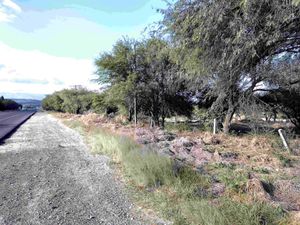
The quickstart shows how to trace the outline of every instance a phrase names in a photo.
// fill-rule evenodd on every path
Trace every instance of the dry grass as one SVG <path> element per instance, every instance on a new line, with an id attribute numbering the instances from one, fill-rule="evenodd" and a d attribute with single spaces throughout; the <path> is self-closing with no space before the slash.
<path id="1" fill-rule="evenodd" d="M 253 210 L 260 210 L 259 206 L 255 206 L 257 198 L 257 195 L 264 194 L 264 189 L 255 190 L 259 187 L 259 182 L 253 183 L 249 183 L 249 174 L 254 175 L 260 180 L 264 180 L 274 184 L 279 180 L 290 180 L 300 175 L 300 165 L 296 164 L 300 161 L 300 156 L 296 154 L 291 154 L 283 149 L 279 138 L 275 135 L 250 134 L 241 136 L 218 134 L 214 136 L 209 132 L 193 131 L 182 131 L 175 133 L 180 137 L 186 137 L 190 139 L 202 139 L 205 144 L 205 148 L 209 151 L 223 153 L 237 153 L 238 157 L 233 161 L 234 167 L 232 168 L 220 165 L 213 162 L 209 164 L 210 169 L 209 173 L 220 179 L 222 183 L 226 184 L 226 190 L 223 197 L 228 198 L 242 205 L 251 203 L 254 207 Z M 55 114 L 66 121 L 77 121 L 85 125 L 86 131 L 92 131 L 99 128 L 103 131 L 94 136 L 93 144 L 96 151 L 111 155 L 119 163 L 125 160 L 128 164 L 127 170 L 131 176 L 139 175 L 134 178 L 135 182 L 135 191 L 140 191 L 140 196 L 148 207 L 157 209 L 165 214 L 178 214 L 182 216 L 175 219 L 179 224 L 182 224 L 183 215 L 188 216 L 192 224 L 198 224 L 193 221 L 202 220 L 204 215 L 193 216 L 193 214 L 199 212 L 193 207 L 210 207 L 210 211 L 206 214 L 219 215 L 219 211 L 210 205 L 215 201 L 206 200 L 200 202 L 181 195 L 187 191 L 181 185 L 176 190 L 176 186 L 169 184 L 150 193 L 144 191 L 146 184 L 157 184 L 157 176 L 164 181 L 159 183 L 173 183 L 168 181 L 170 173 L 166 175 L 160 170 L 156 170 L 155 167 L 164 168 L 165 163 L 157 161 L 157 156 L 149 157 L 146 164 L 139 160 L 140 154 L 136 154 L 136 149 L 125 157 L 122 153 L 124 144 L 124 140 L 119 139 L 118 136 L 127 136 L 132 142 L 135 136 L 135 126 L 124 123 L 124 118 L 120 118 L 113 120 L 97 114 L 90 114 L 81 116 L 68 114 Z M 285 189 L 284 185 L 279 187 L 277 195 L 282 197 L 284 201 L 289 201 L 291 205 L 297 205 L 299 199 L 299 195 L 294 195 L 295 191 L 290 191 L 289 195 L 285 194 L 291 189 Z M 300 139 L 290 140 L 290 146 L 296 150 L 300 148 Z M 135 173 L 136 166 L 142 170 L 146 168 L 154 168 L 149 170 L 145 174 Z M 268 196 L 261 196 L 268 204 L 273 202 Z M 217 223 L 216 221 L 205 220 L 203 223 L 212 224 Z M 290 219 L 289 221 L 280 224 L 298 224 L 291 221 L 296 219 Z M 174 207 L 169 208 L 166 204 L 175 204 Z M 234 210 L 239 210 L 237 205 L 232 205 Z M 115 134 L 113 135 L 105 135 L 106 132 Z M 156 164 L 157 162 L 158 166 L 151 167 Z M 227 211 L 228 215 L 232 212 Z M 170 168 L 169 164 L 166 168 Z"/>
<path id="2" fill-rule="evenodd" d="M 277 172 L 285 167 L 280 159 L 279 160 L 278 154 L 279 154 L 293 161 L 300 161 L 300 157 L 297 155 L 292 155 L 283 148 L 280 141 L 279 137 L 275 135 L 261 134 L 260 135 L 252 134 L 240 136 L 230 135 L 226 135 L 222 133 L 213 136 L 210 132 L 182 132 L 178 135 L 192 138 L 201 138 L 206 145 L 208 150 L 212 152 L 217 151 L 220 153 L 229 152 L 239 153 L 239 156 L 236 162 L 239 163 L 244 163 L 251 167 L 268 167 L 273 170 Z M 300 139 L 291 140 L 291 146 L 294 150 L 296 146 L 300 146 Z M 215 143 L 217 140 L 217 144 Z"/>
<path id="3" fill-rule="evenodd" d="M 292 162 L 300 161 L 300 138 L 292 140 L 289 143 L 292 149 L 294 149 L 295 154 L 290 154 L 285 151 L 278 136 L 271 134 L 270 135 L 264 134 L 251 134 L 239 136 L 221 134 L 214 135 L 210 132 L 199 131 L 195 132 L 189 131 L 185 131 L 181 132 L 177 132 L 177 136 L 187 137 L 194 139 L 202 139 L 206 145 L 206 150 L 213 152 L 217 151 L 220 153 L 229 152 L 238 153 L 239 156 L 235 163 L 247 164 L 250 167 L 260 168 L 264 167 L 277 172 L 282 171 L 289 161 Z M 113 119 L 109 119 L 103 115 L 93 114 L 81 115 L 63 114 L 59 113 L 54 116 L 68 121 L 77 120 L 83 123 L 87 127 L 98 127 L 122 136 L 126 136 L 134 139 L 135 135 L 135 127 L 131 124 L 125 124 L 126 119 L 124 116 Z M 139 124 L 138 128 L 144 126 L 143 124 Z M 217 140 L 218 144 L 212 143 Z"/>

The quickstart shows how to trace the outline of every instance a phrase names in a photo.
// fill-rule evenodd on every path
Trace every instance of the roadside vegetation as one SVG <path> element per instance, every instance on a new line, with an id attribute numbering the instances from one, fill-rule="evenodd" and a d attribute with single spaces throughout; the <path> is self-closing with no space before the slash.
<path id="1" fill-rule="evenodd" d="M 96 95 L 95 93 L 87 90 L 81 87 L 76 87 L 73 89 L 67 89 L 53 93 L 52 95 L 49 95 L 44 98 L 42 102 L 42 106 L 44 110 L 62 112 L 68 113 L 81 114 L 85 112 L 87 112 L 92 109 L 92 103 L 93 99 Z"/>
<path id="2" fill-rule="evenodd" d="M 60 91 L 46 97 L 42 103 L 45 110 L 70 113 L 74 115 L 65 114 L 66 119 L 85 134 L 94 152 L 109 155 L 121 169 L 137 197 L 137 201 L 146 208 L 154 208 L 176 224 L 296 224 L 300 219 L 299 167 L 300 143 L 299 139 L 300 125 L 300 9 L 298 1 L 223 0 L 219 1 L 203 0 L 199 1 L 179 0 L 162 10 L 163 19 L 155 30 L 152 25 L 148 38 L 137 40 L 127 37 L 117 41 L 110 52 L 102 52 L 95 60 L 97 78 L 95 82 L 105 86 L 101 93 L 91 92 L 81 88 Z M 285 149 L 278 134 L 278 129 L 283 129 L 290 149 Z M 218 134 L 211 135 L 214 118 L 217 122 Z"/>
<path id="3" fill-rule="evenodd" d="M 159 155 L 156 151 L 149 149 L 145 149 L 128 137 L 117 135 L 103 129 L 94 127 L 89 127 L 79 120 L 63 120 L 67 125 L 78 130 L 87 137 L 87 141 L 95 154 L 104 154 L 110 156 L 113 162 L 123 173 L 123 178 L 127 181 L 127 185 L 138 205 L 146 209 L 154 209 L 159 212 L 161 216 L 174 222 L 174 224 L 199 224 L 203 225 L 226 224 L 254 225 L 259 224 L 283 224 L 286 219 L 284 211 L 279 206 L 272 206 L 258 201 L 246 202 L 241 200 L 236 202 L 229 196 L 217 197 L 213 195 L 211 188 L 213 178 L 211 174 L 202 174 L 187 166 L 179 163 L 167 157 Z M 241 191 L 241 186 L 245 184 L 247 180 L 247 175 L 242 175 L 235 174 L 235 178 L 232 177 L 235 168 L 225 166 L 215 166 L 215 171 L 218 170 L 221 180 L 225 182 L 230 191 L 235 191 L 236 195 Z"/>
<path id="4" fill-rule="evenodd" d="M 292 122 L 298 131 L 300 126 L 299 75 L 299 6 L 289 3 L 292 1 L 261 1 L 257 0 L 245 1 L 190 1 L 180 0 L 161 11 L 164 17 L 160 24 L 160 29 L 152 30 L 150 37 L 143 40 L 137 40 L 127 37 L 116 42 L 111 52 L 102 52 L 96 59 L 95 63 L 98 77 L 95 81 L 106 86 L 104 92 L 96 95 L 66 90 L 46 98 L 51 104 L 44 103 L 46 109 L 65 112 L 80 113 L 91 108 L 96 112 L 109 114 L 118 113 L 127 117 L 129 122 L 148 117 L 153 126 L 165 127 L 165 119 L 174 116 L 186 116 L 190 117 L 194 106 L 203 109 L 208 109 L 211 117 L 219 119 L 225 133 L 229 133 L 232 120 L 235 114 L 244 114 L 251 115 L 252 111 L 260 110 L 267 120 L 281 114 Z M 86 105 L 80 107 L 85 101 Z"/>
<path id="5" fill-rule="evenodd" d="M 4 99 L 3 95 L 1 98 L 0 96 L 0 111 L 9 110 L 18 110 L 22 108 L 22 105 L 19 104 L 12 100 L 8 99 Z"/>

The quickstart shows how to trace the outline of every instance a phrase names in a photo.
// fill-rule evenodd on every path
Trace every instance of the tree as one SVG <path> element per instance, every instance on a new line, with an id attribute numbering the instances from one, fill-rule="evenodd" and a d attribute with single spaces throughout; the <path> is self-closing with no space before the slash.
<path id="1" fill-rule="evenodd" d="M 105 101 L 105 104 L 118 107 L 120 113 L 127 113 L 130 122 L 133 118 L 135 114 L 135 122 L 138 113 L 149 116 L 155 125 L 159 125 L 164 126 L 165 117 L 175 113 L 189 115 L 192 110 L 186 95 L 182 94 L 185 79 L 179 78 L 180 69 L 178 65 L 172 61 L 169 43 L 158 38 L 152 38 L 139 42 L 132 40 L 126 40 L 118 41 L 114 47 L 111 53 L 104 53 L 95 61 L 98 68 L 99 82 L 109 82 L 111 86 L 104 93 L 104 98 L 98 101 Z M 175 99 L 178 100 L 177 104 Z"/>
<path id="2" fill-rule="evenodd" d="M 107 106 L 113 108 L 118 107 L 120 112 L 124 114 L 128 114 L 129 121 L 131 121 L 133 117 L 135 92 L 136 88 L 135 84 L 136 74 L 141 72 L 141 68 L 137 65 L 142 65 L 141 61 L 139 57 L 143 55 L 139 51 L 140 42 L 129 38 L 125 38 L 118 41 L 114 46 L 111 52 L 102 53 L 95 61 L 97 68 L 97 73 L 98 77 L 97 82 L 110 85 L 104 96 L 104 100 Z"/>
<path id="3" fill-rule="evenodd" d="M 42 105 L 43 109 L 51 111 L 66 112 L 76 114 L 81 114 L 88 111 L 92 109 L 93 99 L 96 94 L 85 89 L 81 88 L 76 88 L 72 89 L 65 89 L 61 91 L 56 92 L 51 95 L 46 96 L 46 98 L 42 100 Z"/>
<path id="4" fill-rule="evenodd" d="M 42 103 L 42 107 L 44 110 L 53 111 L 61 112 L 62 110 L 62 105 L 63 101 L 57 93 L 54 93 L 54 94 L 46 96 L 43 100 Z"/>
<path id="5" fill-rule="evenodd" d="M 18 110 L 22 108 L 22 105 L 19 104 L 12 100 L 8 99 L 5 99 L 2 95 L 0 98 L 0 111 L 7 110 Z"/>
<path id="6" fill-rule="evenodd" d="M 296 57 L 294 54 L 293 57 L 285 55 L 275 61 L 278 63 L 269 67 L 264 71 L 265 83 L 265 87 L 259 88 L 256 91 L 260 92 L 260 98 L 263 102 L 276 111 L 280 111 L 285 114 L 296 127 L 299 132 L 300 130 L 300 56 Z"/>
<path id="7" fill-rule="evenodd" d="M 144 43 L 145 60 L 147 65 L 146 69 L 146 73 L 139 82 L 140 90 L 144 90 L 142 94 L 144 96 L 141 108 L 144 114 L 150 116 L 153 122 L 164 127 L 165 123 L 165 118 L 177 114 L 190 116 L 192 109 L 191 103 L 188 95 L 185 95 L 186 85 L 186 78 L 180 76 L 182 72 L 180 68 L 173 60 L 171 54 L 171 48 L 168 42 L 165 41 L 158 38 L 151 38 Z M 161 117 L 161 123 L 159 122 Z"/>
<path id="8" fill-rule="evenodd" d="M 258 67 L 275 58 L 282 54 L 290 52 L 297 54 L 300 52 L 300 12 L 299 7 L 280 0 L 238 0 L 200 0 L 196 1 L 186 0 L 180 0 L 163 12 L 165 17 L 163 22 L 175 44 L 181 47 L 181 52 L 180 56 L 186 68 L 193 71 L 198 70 L 199 76 L 206 80 L 205 84 L 209 84 L 213 90 L 209 93 L 217 98 L 212 106 L 212 110 L 218 115 L 224 117 L 224 132 L 228 133 L 231 120 L 233 115 L 239 106 L 240 97 L 246 94 L 252 94 L 257 84 L 264 80 L 257 71 Z"/>

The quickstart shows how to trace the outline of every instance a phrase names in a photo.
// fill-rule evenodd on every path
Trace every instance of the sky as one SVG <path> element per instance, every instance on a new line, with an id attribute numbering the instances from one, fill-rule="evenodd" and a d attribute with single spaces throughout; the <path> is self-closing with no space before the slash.
<path id="1" fill-rule="evenodd" d="M 110 50 L 115 42 L 122 37 L 141 38 L 145 35 L 145 27 L 160 20 L 162 16 L 156 10 L 165 7 L 164 0 L 0 0 L 0 95 L 10 98 L 41 98 L 45 95 L 65 88 L 69 88 L 75 85 L 82 85 L 92 90 L 99 90 L 100 86 L 90 81 L 95 78 L 94 60 L 99 54 Z"/>

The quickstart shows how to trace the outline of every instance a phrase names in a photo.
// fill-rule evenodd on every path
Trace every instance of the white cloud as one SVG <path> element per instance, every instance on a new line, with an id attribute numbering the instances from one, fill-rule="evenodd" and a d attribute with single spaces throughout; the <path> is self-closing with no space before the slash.
<path id="1" fill-rule="evenodd" d="M 12 1 L 10 0 L 0 0 L 0 22 L 9 22 L 13 20 L 16 16 L 17 13 L 21 13 L 22 11 L 21 7 Z"/>
<path id="2" fill-rule="evenodd" d="M 50 94 L 55 91 L 65 88 L 69 88 L 74 85 L 81 85 L 93 90 L 99 89 L 98 85 L 91 82 L 90 80 L 93 79 L 95 68 L 93 64 L 93 60 L 77 59 L 52 56 L 38 51 L 25 51 L 12 48 L 0 42 L 0 88 L 1 92 L 14 93 Z"/>
<path id="3" fill-rule="evenodd" d="M 13 20 L 16 16 L 12 14 L 8 14 L 4 9 L 3 7 L 2 9 L 0 4 L 0 22 L 9 22 Z"/>
<path id="4" fill-rule="evenodd" d="M 2 3 L 3 5 L 14 10 L 15 11 L 19 13 L 23 11 L 22 10 L 21 7 L 12 1 L 10 0 L 3 0 Z"/>

